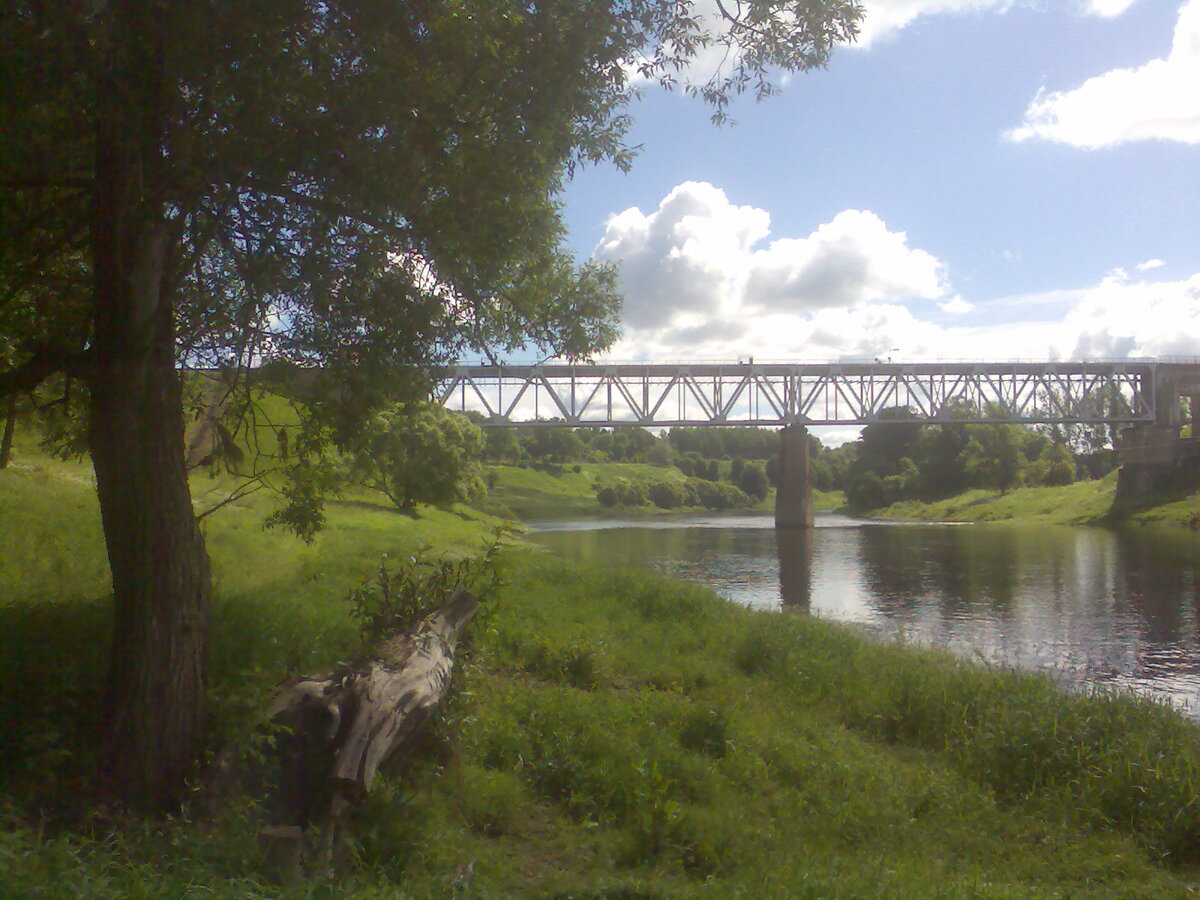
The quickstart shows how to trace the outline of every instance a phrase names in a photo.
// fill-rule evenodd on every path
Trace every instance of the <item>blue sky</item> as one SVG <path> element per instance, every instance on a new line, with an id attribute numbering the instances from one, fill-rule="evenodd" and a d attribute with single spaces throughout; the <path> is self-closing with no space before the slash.
<path id="1" fill-rule="evenodd" d="M 794 76 L 773 99 L 735 104 L 733 126 L 714 127 L 703 104 L 653 87 L 632 107 L 637 122 L 629 138 L 644 147 L 629 175 L 601 166 L 578 174 L 563 198 L 572 246 L 580 254 L 617 262 L 626 299 L 625 336 L 611 354 L 614 359 L 828 359 L 890 356 L 898 359 L 1160 356 L 1200 355 L 1200 0 L 879 0 L 870 4 L 860 45 L 837 50 L 827 70 Z"/>

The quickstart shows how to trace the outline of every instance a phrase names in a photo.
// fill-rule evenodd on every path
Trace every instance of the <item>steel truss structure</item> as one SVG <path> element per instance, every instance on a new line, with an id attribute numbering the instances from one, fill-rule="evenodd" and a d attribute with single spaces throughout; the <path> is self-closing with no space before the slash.
<path id="1" fill-rule="evenodd" d="M 870 424 L 918 420 L 930 422 L 1139 424 L 1156 422 L 1161 384 L 1172 365 L 1150 361 L 1113 362 L 973 363 L 786 363 L 455 366 L 435 371 L 433 397 L 448 408 L 481 412 L 489 426 L 531 425 L 572 427 L 739 425 L 757 426 Z"/>

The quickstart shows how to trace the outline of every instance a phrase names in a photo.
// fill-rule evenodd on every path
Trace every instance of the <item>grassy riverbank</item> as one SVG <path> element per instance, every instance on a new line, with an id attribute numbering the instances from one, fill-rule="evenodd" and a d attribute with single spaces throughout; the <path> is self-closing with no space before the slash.
<path id="1" fill-rule="evenodd" d="M 605 509 L 596 499 L 595 484 L 610 484 L 622 479 L 645 482 L 672 481 L 683 483 L 687 478 L 678 468 L 632 463 L 581 463 L 554 469 L 537 469 L 503 465 L 489 466 L 493 484 L 482 507 L 494 515 L 528 521 L 599 516 L 622 518 L 703 513 L 701 508 L 666 510 L 650 505 L 638 507 L 620 506 Z M 814 507 L 821 510 L 833 510 L 845 504 L 841 492 L 825 493 L 817 491 L 814 495 Z M 751 507 L 751 511 L 767 513 L 774 510 L 774 492 L 773 488 L 765 499 Z"/>
<path id="2" fill-rule="evenodd" d="M 24 458 L 24 467 L 0 473 L 0 710 L 5 736 L 0 769 L 0 897 L 716 897 L 1186 897 L 1200 856 L 1200 732 L 1162 707 L 1109 696 L 1069 697 L 1040 679 L 980 669 L 940 653 L 877 645 L 846 628 L 801 616 L 754 613 L 726 604 L 710 592 L 643 573 L 569 564 L 516 544 L 504 556 L 511 583 L 472 626 L 453 695 L 420 754 L 381 782 L 352 825 L 354 844 L 333 885 L 276 886 L 265 883 L 251 816 L 236 804 L 214 827 L 189 818 L 118 828 L 104 818 L 82 819 L 107 639 L 106 576 L 96 508 L 85 467 Z M 490 524 L 470 510 L 425 511 L 415 520 L 360 500 L 331 506 L 329 528 L 310 546 L 260 527 L 265 503 L 256 495 L 220 511 L 206 526 L 216 571 L 212 695 L 219 737 L 238 738 L 281 676 L 331 665 L 361 649 L 344 596 L 377 568 L 382 553 L 405 554 L 425 541 L 456 554 L 479 546 Z M 215 492 L 219 484 L 198 480 L 196 494 Z"/>
<path id="3" fill-rule="evenodd" d="M 1100 479 L 1056 487 L 1024 487 L 1005 492 L 982 490 L 972 490 L 944 500 L 931 502 L 905 501 L 870 513 L 871 517 L 901 520 L 1040 523 L 1045 524 L 1118 524 L 1151 525 L 1195 529 L 1200 526 L 1200 492 L 1182 496 L 1162 496 L 1148 498 L 1141 507 L 1113 515 L 1112 506 L 1116 488 L 1117 472 Z"/>
<path id="4" fill-rule="evenodd" d="M 1004 492 L 976 489 L 937 502 L 906 501 L 865 514 L 873 518 L 922 521 L 1001 522 L 1075 525 L 1118 524 L 1147 525 L 1193 529 L 1200 527 L 1200 492 L 1184 496 L 1149 497 L 1143 506 L 1114 517 L 1111 509 L 1117 481 L 1115 471 L 1104 478 L 1055 487 L 1024 487 Z M 685 476 L 673 467 L 623 463 L 585 463 L 549 470 L 500 466 L 489 467 L 494 484 L 482 507 L 496 517 L 529 520 L 599 517 L 634 518 L 705 512 L 699 509 L 663 510 L 653 506 L 604 508 L 596 500 L 594 484 L 615 482 L 619 479 L 650 482 L 668 479 L 684 480 Z M 845 505 L 843 493 L 813 491 L 814 508 L 819 511 L 837 511 Z M 769 514 L 774 508 L 774 488 L 765 499 L 751 510 Z"/>

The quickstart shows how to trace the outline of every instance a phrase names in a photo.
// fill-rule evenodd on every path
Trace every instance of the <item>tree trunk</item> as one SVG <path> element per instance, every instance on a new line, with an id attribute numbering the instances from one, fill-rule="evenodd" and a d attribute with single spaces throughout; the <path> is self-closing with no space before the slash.
<path id="1" fill-rule="evenodd" d="M 114 591 L 114 624 L 109 689 L 105 710 L 99 774 L 102 793 L 136 809 L 163 809 L 178 803 L 202 742 L 210 583 L 208 557 L 195 518 L 185 471 L 181 382 L 175 367 L 174 309 L 163 273 L 170 255 L 161 203 L 152 196 L 160 134 L 152 110 L 140 108 L 124 96 L 131 86 L 122 83 L 108 94 L 110 106 L 98 117 L 93 232 L 94 325 L 88 377 L 91 394 L 89 437 Z M 129 54 L 134 62 L 143 45 L 137 43 Z M 153 70 L 146 65 L 143 78 L 153 81 Z"/>
<path id="2" fill-rule="evenodd" d="M 0 469 L 6 468 L 10 462 L 12 445 L 13 443 L 17 410 L 17 396 L 15 392 L 10 394 L 7 399 L 5 421 L 3 436 L 0 440 Z"/>
<path id="3" fill-rule="evenodd" d="M 269 710 L 272 719 L 290 726 L 283 750 L 277 809 L 278 825 L 263 834 L 285 847 L 279 854 L 293 868 L 299 867 L 305 828 L 316 825 L 322 836 L 316 859 L 318 865 L 329 865 L 346 810 L 368 794 L 380 765 L 397 752 L 403 751 L 449 690 L 459 632 L 478 610 L 479 600 L 467 591 L 459 591 L 447 605 L 425 616 L 409 633 L 392 636 L 379 646 L 374 657 L 351 671 L 292 679 L 276 697 Z"/>
<path id="4" fill-rule="evenodd" d="M 148 359 L 97 358 L 92 384 L 90 442 L 114 590 L 114 630 L 100 774 L 102 792 L 140 809 L 163 809 L 181 800 L 185 777 L 193 767 L 203 737 L 205 677 L 210 591 L 208 556 L 195 519 L 184 468 L 180 382 L 173 364 L 173 346 L 169 331 Z"/>

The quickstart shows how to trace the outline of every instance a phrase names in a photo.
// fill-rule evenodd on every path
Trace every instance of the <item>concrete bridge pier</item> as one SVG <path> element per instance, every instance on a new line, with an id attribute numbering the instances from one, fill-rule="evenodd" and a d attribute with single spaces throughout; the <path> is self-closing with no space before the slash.
<path id="1" fill-rule="evenodd" d="M 780 595 L 783 607 L 790 610 L 808 612 L 811 605 L 813 539 L 816 532 L 807 528 L 789 528 L 775 530 L 780 579 Z"/>
<path id="2" fill-rule="evenodd" d="M 800 424 L 792 424 L 784 427 L 780 432 L 780 450 L 775 512 L 776 528 L 802 528 L 809 529 L 814 527 L 808 434 L 806 427 Z"/>
<path id="3" fill-rule="evenodd" d="M 1200 386 L 1193 383 L 1182 384 L 1165 380 L 1157 386 L 1155 402 L 1157 421 L 1152 424 L 1134 426 L 1123 430 L 1118 452 L 1120 464 L 1114 507 L 1136 506 L 1139 499 L 1154 493 L 1196 489 L 1200 484 L 1200 439 L 1197 435 L 1197 425 L 1200 419 Z M 1180 399 L 1188 395 L 1192 436 L 1186 439 L 1179 437 L 1183 423 Z"/>

